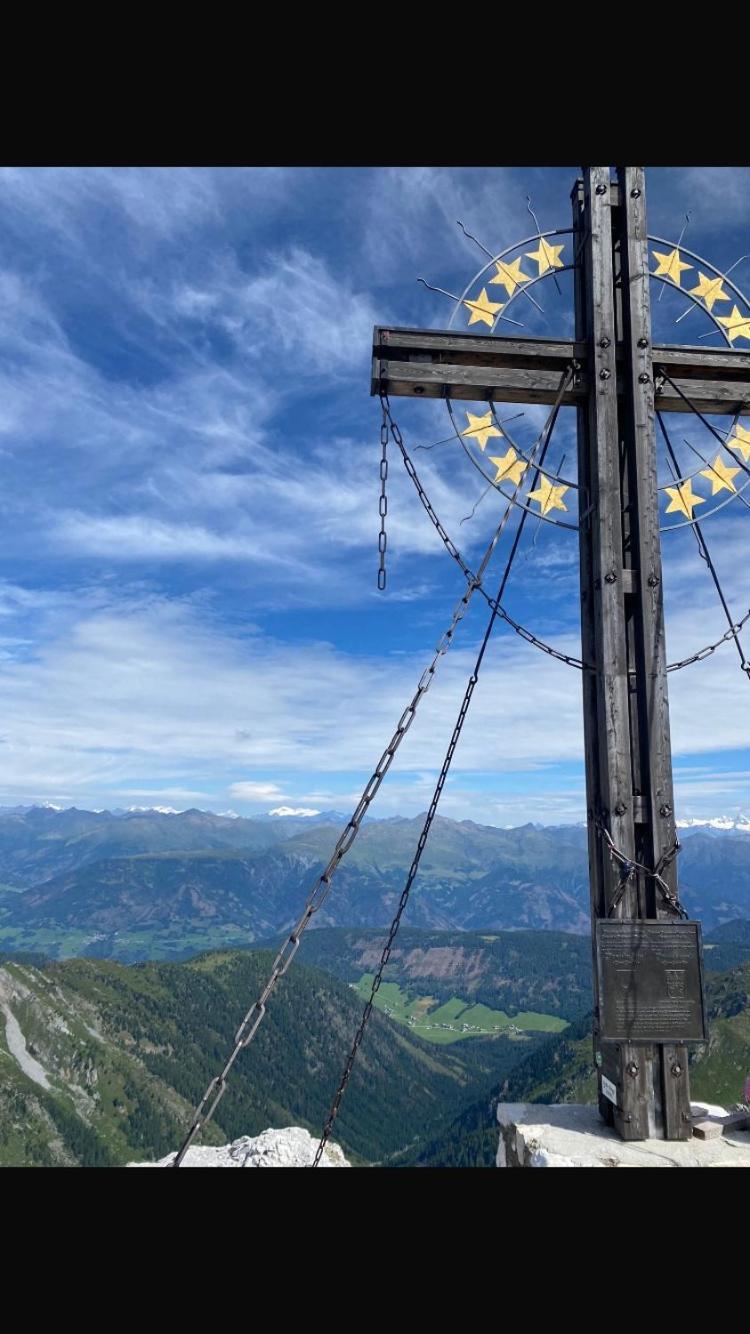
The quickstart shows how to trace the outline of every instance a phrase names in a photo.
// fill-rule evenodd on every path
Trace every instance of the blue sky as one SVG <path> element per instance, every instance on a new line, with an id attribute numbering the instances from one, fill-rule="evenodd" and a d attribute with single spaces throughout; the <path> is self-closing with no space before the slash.
<path id="1" fill-rule="evenodd" d="M 0 336 L 2 340 L 0 618 L 1 803 L 46 801 L 92 807 L 155 804 L 251 814 L 281 805 L 346 810 L 354 804 L 462 592 L 462 577 L 444 554 L 395 456 L 391 464 L 387 593 L 376 589 L 379 407 L 368 395 L 373 324 L 443 326 L 452 304 L 416 283 L 417 277 L 460 291 L 484 260 L 455 224 L 458 218 L 494 253 L 532 232 L 527 193 L 544 229 L 568 226 L 574 168 L 5 169 L 0 172 Z M 581 819 L 584 808 L 579 674 L 538 653 L 500 626 L 492 645 L 441 808 L 445 815 L 502 824 Z M 730 644 L 705 662 L 670 677 L 677 800 L 682 816 L 750 809 L 749 687 Z M 675 167 L 648 173 L 649 230 L 675 240 L 690 209 L 686 245 L 724 269 L 750 248 L 750 170 Z M 478 598 L 387 778 L 374 815 L 414 814 L 426 807 L 485 620 Z M 576 535 L 534 524 L 505 598 L 510 612 L 567 651 L 578 651 Z M 440 516 L 468 559 L 476 562 L 503 509 L 494 494 L 462 525 L 484 486 L 458 447 L 451 445 L 413 455 Z M 721 634 L 725 623 L 685 528 L 664 539 L 669 657 L 678 658 Z M 734 611 L 750 607 L 747 512 L 737 501 L 706 527 Z M 444 404 L 393 401 L 394 412 L 410 448 L 447 435 Z M 525 332 L 552 335 L 569 329 L 569 302 L 546 282 L 537 287 L 545 319 L 532 312 Z M 701 314 L 675 331 L 672 293 L 658 306 L 658 338 L 694 342 L 708 327 Z M 575 476 L 573 426 L 564 412 L 550 458 Z M 545 411 L 531 408 L 511 429 L 521 446 L 533 443 Z M 750 290 L 750 261 L 734 277 Z"/>

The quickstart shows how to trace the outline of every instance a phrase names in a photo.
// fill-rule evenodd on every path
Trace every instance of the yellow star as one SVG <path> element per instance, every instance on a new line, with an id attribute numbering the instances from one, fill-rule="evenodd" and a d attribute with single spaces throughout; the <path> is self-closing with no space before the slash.
<path id="1" fill-rule="evenodd" d="M 502 437 L 502 432 L 492 424 L 492 415 L 491 410 L 482 416 L 476 416 L 470 412 L 466 412 L 469 423 L 469 427 L 461 435 L 468 436 L 476 439 L 482 451 L 486 448 L 487 439 L 491 437 Z"/>
<path id="2" fill-rule="evenodd" d="M 526 252 L 526 256 L 536 261 L 538 265 L 538 276 L 544 275 L 549 269 L 565 267 L 559 257 L 564 248 L 564 244 L 557 246 L 550 245 L 544 238 L 540 237 L 539 249 L 534 252 Z"/>
<path id="3" fill-rule="evenodd" d="M 676 248 L 669 253 L 652 252 L 658 263 L 658 267 L 654 272 L 654 276 L 664 276 L 669 278 L 679 287 L 681 283 L 681 272 L 692 268 L 693 266 L 681 261 L 679 255 L 679 250 Z"/>
<path id="4" fill-rule="evenodd" d="M 737 337 L 741 337 L 750 340 L 750 318 L 741 314 L 736 304 L 733 308 L 731 316 L 725 317 L 718 317 L 718 323 L 726 327 L 730 342 L 733 342 Z"/>
<path id="5" fill-rule="evenodd" d="M 721 457 L 717 455 L 713 465 L 706 469 L 701 471 L 701 475 L 707 478 L 712 484 L 712 495 L 716 495 L 720 490 L 726 489 L 731 492 L 736 492 L 737 488 L 731 480 L 741 470 L 737 468 L 730 468 L 725 465 Z"/>
<path id="6" fill-rule="evenodd" d="M 738 424 L 735 427 L 735 435 L 729 439 L 729 446 L 741 453 L 744 460 L 750 459 L 750 431 Z"/>
<path id="7" fill-rule="evenodd" d="M 697 287 L 689 290 L 689 294 L 698 297 L 703 297 L 708 310 L 712 311 L 714 303 L 718 301 L 729 301 L 729 296 L 722 291 L 723 279 L 720 277 L 711 279 L 698 270 L 699 283 Z"/>
<path id="8" fill-rule="evenodd" d="M 529 492 L 529 499 L 537 499 L 540 505 L 540 513 L 545 516 L 549 510 L 557 508 L 563 510 L 567 510 L 567 506 L 563 503 L 561 498 L 569 488 L 568 486 L 555 486 L 544 476 L 537 490 Z"/>
<path id="9" fill-rule="evenodd" d="M 490 280 L 490 284 L 500 284 L 504 286 L 509 296 L 512 296 L 517 287 L 523 282 L 529 280 L 529 276 L 521 271 L 522 258 L 518 258 L 509 264 L 496 260 L 497 275 Z"/>
<path id="10" fill-rule="evenodd" d="M 464 301 L 463 303 L 470 312 L 469 325 L 479 322 L 483 322 L 491 327 L 494 322 L 495 313 L 504 309 L 503 304 L 496 304 L 489 301 L 487 291 L 484 287 L 476 301 Z"/>
<path id="11" fill-rule="evenodd" d="M 676 487 L 666 487 L 667 494 L 672 498 L 666 512 L 679 512 L 684 514 L 688 519 L 692 519 L 692 511 L 698 504 L 705 503 L 705 499 L 693 494 L 692 484 L 689 480 L 678 484 Z"/>
<path id="12" fill-rule="evenodd" d="M 510 447 L 502 458 L 490 456 L 490 461 L 497 466 L 497 474 L 493 480 L 494 485 L 504 480 L 508 480 L 518 486 L 526 469 L 527 465 L 524 461 L 519 459 L 514 448 Z"/>

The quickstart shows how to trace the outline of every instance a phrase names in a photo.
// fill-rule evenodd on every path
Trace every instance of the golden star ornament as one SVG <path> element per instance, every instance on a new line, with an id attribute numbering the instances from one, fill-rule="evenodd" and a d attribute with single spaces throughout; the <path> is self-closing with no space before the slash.
<path id="1" fill-rule="evenodd" d="M 519 458 L 514 448 L 510 447 L 503 457 L 490 457 L 490 461 L 497 466 L 497 474 L 493 480 L 493 484 L 498 484 L 502 481 L 507 480 L 518 486 L 528 464 Z"/>
<path id="2" fill-rule="evenodd" d="M 732 343 L 739 337 L 750 340 L 750 317 L 742 315 L 737 306 L 734 305 L 730 316 L 724 317 L 717 317 L 718 323 L 725 327 L 727 331 L 727 336 Z"/>
<path id="3" fill-rule="evenodd" d="M 728 442 L 731 448 L 737 450 L 746 462 L 750 457 L 750 431 L 738 424 L 734 428 L 735 434 Z"/>
<path id="4" fill-rule="evenodd" d="M 720 277 L 712 279 L 702 273 L 699 268 L 698 272 L 699 284 L 694 288 L 689 290 L 689 295 L 704 299 L 706 308 L 711 312 L 716 301 L 730 301 L 729 296 L 722 291 L 723 279 Z"/>
<path id="5" fill-rule="evenodd" d="M 549 269 L 565 267 L 559 257 L 564 249 L 564 243 L 558 246 L 550 245 L 544 238 L 540 237 L 538 250 L 534 252 L 526 252 L 526 257 L 535 260 L 538 265 L 538 276 L 543 276 Z"/>
<path id="6" fill-rule="evenodd" d="M 522 258 L 518 258 L 510 263 L 495 261 L 497 273 L 490 281 L 490 284 L 504 285 L 509 296 L 513 295 L 518 286 L 529 280 L 529 276 L 521 271 Z"/>
<path id="7" fill-rule="evenodd" d="M 737 489 L 732 480 L 740 471 L 740 469 L 727 467 L 718 454 L 714 462 L 706 469 L 701 471 L 701 475 L 707 478 L 712 484 L 712 495 L 716 495 L 720 491 L 724 489 L 735 493 Z"/>
<path id="8" fill-rule="evenodd" d="M 681 286 L 681 273 L 693 267 L 680 259 L 679 250 L 676 248 L 669 253 L 652 252 L 658 263 L 657 268 L 654 272 L 654 276 L 661 276 L 669 278 L 676 286 Z"/>
<path id="9" fill-rule="evenodd" d="M 563 485 L 554 486 L 547 477 L 543 477 L 538 489 L 529 492 L 529 499 L 535 499 L 540 505 L 540 515 L 545 515 L 553 509 L 567 510 L 567 506 L 562 502 L 562 497 L 570 487 Z"/>
<path id="10" fill-rule="evenodd" d="M 474 415 L 467 410 L 466 414 L 470 426 L 462 432 L 462 436 L 467 436 L 476 439 L 482 451 L 485 450 L 488 438 L 495 437 L 502 437 L 502 433 L 492 422 L 492 410 L 481 416 Z"/>
<path id="11" fill-rule="evenodd" d="M 469 326 L 480 321 L 491 327 L 494 323 L 495 314 L 503 310 L 503 303 L 491 303 L 485 287 L 475 301 L 463 301 L 469 312 Z"/>
<path id="12" fill-rule="evenodd" d="M 666 487 L 666 492 L 671 498 L 670 502 L 665 513 L 676 512 L 683 513 L 689 520 L 693 517 L 692 511 L 698 505 L 705 502 L 705 498 L 695 495 L 692 488 L 692 482 L 688 480 L 673 487 Z"/>

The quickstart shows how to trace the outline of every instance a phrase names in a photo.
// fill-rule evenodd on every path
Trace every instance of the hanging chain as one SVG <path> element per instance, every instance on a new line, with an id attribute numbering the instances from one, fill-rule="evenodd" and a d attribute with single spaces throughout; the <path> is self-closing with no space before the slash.
<path id="1" fill-rule="evenodd" d="M 750 609 L 740 621 L 731 625 L 729 629 L 714 643 L 704 648 L 681 661 L 672 664 L 667 667 L 668 672 L 675 671 L 699 661 L 703 660 L 712 654 L 723 644 L 736 636 L 750 619 Z"/>
<path id="2" fill-rule="evenodd" d="M 710 574 L 722 606 L 729 628 L 726 635 L 733 638 L 739 656 L 741 669 L 750 681 L 750 664 L 747 660 L 740 640 L 738 628 L 734 622 L 706 541 L 700 523 L 694 519 L 692 526 L 700 557 L 704 562 Z M 668 453 L 675 481 L 679 485 L 682 480 L 681 470 L 661 413 L 657 411 L 656 416 Z"/>
<path id="3" fill-rule="evenodd" d="M 461 569 L 467 579 L 474 578 L 473 573 L 440 521 L 422 484 L 415 467 L 404 445 L 399 428 L 390 416 L 388 408 L 392 436 L 401 454 L 406 470 L 412 481 L 423 506 L 448 553 Z M 497 612 L 517 635 L 536 648 L 557 660 L 583 671 L 587 667 L 579 658 L 564 653 L 544 641 L 514 619 L 501 605 Z M 750 609 L 745 616 L 733 625 L 714 642 L 682 660 L 669 664 L 666 669 L 668 673 L 680 670 L 708 657 L 737 634 L 750 619 Z M 480 593 L 490 607 L 494 607 L 494 601 L 484 588 L 480 588 Z"/>
<path id="4" fill-rule="evenodd" d="M 399 427 L 392 418 L 387 395 L 381 395 L 381 402 L 388 417 L 392 437 L 401 455 L 406 470 L 414 485 L 422 505 L 448 553 L 459 566 L 467 580 L 472 580 L 475 576 L 445 529 L 435 511 L 403 442 Z M 584 668 L 583 662 L 577 657 L 563 653 L 541 639 L 519 623 L 500 605 L 492 597 L 484 588 L 480 587 L 480 593 L 487 603 L 521 638 L 555 659 L 580 670 Z M 562 395 L 561 391 L 543 432 L 552 429 Z"/>
<path id="5" fill-rule="evenodd" d="M 524 508 L 504 570 L 496 598 L 490 600 L 491 612 L 480 649 L 463 698 L 428 810 L 419 837 L 416 850 L 372 985 L 370 996 L 366 1004 L 321 1136 L 312 1167 L 318 1166 L 330 1136 L 353 1069 L 356 1057 L 372 1013 L 375 997 L 380 987 L 389 958 L 432 825 L 479 676 L 482 664 L 497 617 L 501 614 L 501 602 L 530 510 Z M 532 485 L 536 486 L 557 417 L 559 403 L 571 368 L 563 374 L 557 402 L 543 430 L 530 453 L 530 462 L 541 445 L 535 480 Z M 522 484 L 520 480 L 515 486 L 514 499 L 518 496 Z M 512 510 L 510 503 L 505 511 L 504 522 Z"/>
<path id="6" fill-rule="evenodd" d="M 675 839 L 673 846 L 662 856 L 653 870 L 635 860 L 626 856 L 615 844 L 608 829 L 597 819 L 594 826 L 606 842 L 611 860 L 620 864 L 620 883 L 609 910 L 610 916 L 621 900 L 627 886 L 635 872 L 639 871 L 646 877 L 654 880 L 669 908 L 683 919 L 688 919 L 688 914 L 679 901 L 677 894 L 672 892 L 663 877 L 664 872 L 675 858 L 680 849 L 679 841 Z"/>
<path id="7" fill-rule="evenodd" d="M 377 581 L 378 590 L 383 591 L 386 586 L 386 552 L 387 544 L 386 521 L 388 506 L 386 487 L 388 472 L 387 447 L 389 432 L 388 418 L 385 405 L 383 411 L 380 434 L 382 451 L 380 465 L 381 491 L 379 501 L 379 512 L 381 523 L 378 541 L 379 558 L 380 562 Z"/>
<path id="8" fill-rule="evenodd" d="M 226 1088 L 227 1077 L 240 1051 L 251 1043 L 266 1012 L 266 1004 L 278 980 L 287 970 L 300 944 L 300 938 L 314 913 L 321 908 L 330 891 L 332 878 L 341 861 L 352 846 L 368 808 L 375 797 L 401 743 L 412 723 L 420 702 L 429 689 L 441 658 L 451 646 L 457 629 L 482 578 L 511 511 L 510 505 L 502 518 L 486 550 L 477 575 L 472 574 L 467 587 L 454 610 L 449 627 L 438 642 L 431 662 L 421 676 L 414 696 L 400 718 L 394 733 L 364 790 L 352 817 L 338 840 L 327 866 L 314 885 L 299 921 L 278 954 L 265 987 L 257 1000 L 247 1013 L 235 1035 L 233 1049 L 221 1073 L 211 1081 L 195 1111 L 191 1127 L 172 1164 L 179 1167 L 189 1147 L 202 1127 L 210 1121 Z"/>

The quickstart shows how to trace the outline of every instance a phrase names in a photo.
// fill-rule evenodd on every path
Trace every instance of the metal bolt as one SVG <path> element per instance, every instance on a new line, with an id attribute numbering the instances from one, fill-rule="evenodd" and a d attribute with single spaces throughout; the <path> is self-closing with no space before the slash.
<path id="1" fill-rule="evenodd" d="M 626 1114 L 623 1119 L 627 1123 L 633 1122 L 632 1121 L 632 1114 Z"/>
<path id="2" fill-rule="evenodd" d="M 638 1076 L 639 1068 L 638 1063 L 633 1060 L 628 1063 L 626 1069 L 628 1074 L 632 1077 Z"/>
<path id="3" fill-rule="evenodd" d="M 644 337 L 639 338 L 637 343 L 638 347 L 642 348 L 646 348 L 648 345 L 648 339 Z"/>
<path id="4" fill-rule="evenodd" d="M 660 814 L 663 818 L 667 818 L 671 815 L 672 811 L 671 807 L 668 803 L 664 803 L 660 808 Z"/>
<path id="5" fill-rule="evenodd" d="M 605 349 L 609 347 L 611 340 L 605 336 L 600 341 L 600 347 Z"/>
<path id="6" fill-rule="evenodd" d="M 608 380 L 610 377 L 610 371 L 606 369 L 602 369 L 600 372 L 600 378 L 603 380 Z"/>
<path id="7" fill-rule="evenodd" d="M 678 1063 L 674 1063 L 671 1068 L 671 1072 L 674 1077 L 679 1077 L 682 1073 L 682 1067 Z"/>
<path id="8" fill-rule="evenodd" d="M 636 187 L 631 190 L 631 197 L 636 198 L 640 197 L 641 192 L 639 188 Z"/>
<path id="9" fill-rule="evenodd" d="M 616 579 L 616 575 L 614 571 L 609 571 L 605 576 L 605 582 L 610 583 L 608 584 L 614 583 Z"/>
<path id="10" fill-rule="evenodd" d="M 656 587 L 659 583 L 659 577 L 653 573 L 649 575 L 647 582 L 649 587 Z"/>
<path id="11" fill-rule="evenodd" d="M 615 808 L 615 815 L 621 816 L 625 814 L 627 807 L 625 803 L 619 802 Z"/>
<path id="12" fill-rule="evenodd" d="M 642 372 L 638 377 L 641 384 L 645 384 L 649 382 L 650 377 L 646 372 Z"/>
<path id="13" fill-rule="evenodd" d="M 605 184 L 601 183 L 596 186 L 596 191 L 595 191 L 597 195 L 601 195 L 605 193 L 607 188 Z"/>

